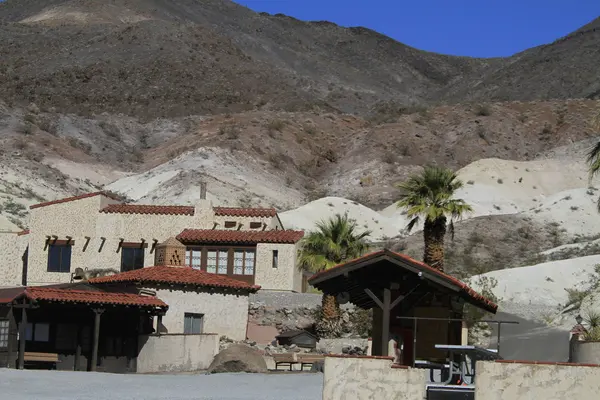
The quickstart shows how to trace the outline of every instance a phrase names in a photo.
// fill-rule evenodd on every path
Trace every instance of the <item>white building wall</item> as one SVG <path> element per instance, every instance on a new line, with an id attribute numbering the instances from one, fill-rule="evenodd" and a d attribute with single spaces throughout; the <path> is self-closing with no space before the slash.
<path id="1" fill-rule="evenodd" d="M 22 257 L 28 245 L 28 235 L 18 235 L 15 233 L 0 233 L 0 258 L 3 262 L 0 266 L 0 287 L 20 286 L 22 282 L 22 267 L 23 269 Z"/>
<path id="2" fill-rule="evenodd" d="M 190 372 L 204 370 L 208 369 L 214 357 L 219 351 L 219 335 L 215 334 L 185 335 L 177 334 L 164 335 L 140 336 L 139 340 L 140 348 L 137 360 L 137 373 L 175 372 Z"/>
<path id="3" fill-rule="evenodd" d="M 283 290 L 290 291 L 292 290 L 300 292 L 302 287 L 302 277 L 296 266 L 297 244 L 280 244 L 258 243 L 256 249 L 256 261 L 255 284 L 261 286 L 261 289 L 268 290 Z M 273 250 L 278 250 L 278 263 L 277 268 L 273 268 Z"/>
<path id="4" fill-rule="evenodd" d="M 204 334 L 213 333 L 226 336 L 234 340 L 244 340 L 246 336 L 249 300 L 248 295 L 242 295 L 200 292 L 190 290 L 172 289 L 158 289 L 148 286 L 147 289 L 156 291 L 156 296 L 168 304 L 169 308 L 166 314 L 162 319 L 163 326 L 168 334 L 178 334 L 184 332 L 184 316 L 185 312 L 204 314 Z"/>

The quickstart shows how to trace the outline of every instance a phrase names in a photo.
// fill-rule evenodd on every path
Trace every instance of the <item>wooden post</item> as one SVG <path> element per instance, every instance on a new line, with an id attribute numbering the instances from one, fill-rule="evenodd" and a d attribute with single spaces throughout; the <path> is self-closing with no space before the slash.
<path id="1" fill-rule="evenodd" d="M 74 371 L 79 371 L 80 369 L 80 364 L 82 349 L 82 347 L 83 325 L 78 325 L 77 331 L 76 344 L 76 349 L 74 359 Z"/>
<path id="2" fill-rule="evenodd" d="M 98 356 L 99 339 L 101 316 L 105 309 L 94 309 L 95 316 L 94 325 L 93 342 L 92 347 L 91 364 L 89 370 L 92 371 L 96 371 Z"/>
<path id="3" fill-rule="evenodd" d="M 157 327 L 156 332 L 159 337 L 161 333 L 160 327 L 161 329 L 162 321 L 162 314 L 158 314 L 157 319 Z"/>
<path id="4" fill-rule="evenodd" d="M 391 292 L 389 288 L 385 288 L 383 291 L 382 314 L 382 333 L 381 331 L 382 339 L 382 344 L 381 342 L 382 350 L 382 355 L 389 356 L 388 352 L 389 348 L 390 319 L 391 305 Z"/>
<path id="5" fill-rule="evenodd" d="M 25 306 L 25 300 L 23 300 L 22 316 L 20 325 L 19 330 L 19 345 L 18 364 L 18 368 L 22 371 L 24 368 L 24 355 L 25 351 L 26 333 L 27 318 L 27 314 Z"/>

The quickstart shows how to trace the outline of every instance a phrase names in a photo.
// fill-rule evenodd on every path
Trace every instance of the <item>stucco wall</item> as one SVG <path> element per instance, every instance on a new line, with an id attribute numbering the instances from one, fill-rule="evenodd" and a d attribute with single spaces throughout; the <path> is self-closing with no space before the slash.
<path id="1" fill-rule="evenodd" d="M 483 362 L 479 361 L 476 366 L 477 375 L 476 379 L 475 398 L 479 400 L 533 400 L 596 399 L 600 390 L 600 367 L 580 366 L 575 365 L 537 364 L 502 362 Z"/>
<path id="2" fill-rule="evenodd" d="M 244 340 L 246 336 L 249 300 L 248 295 L 241 295 L 199 292 L 178 289 L 174 290 L 166 289 L 158 289 L 154 287 L 146 287 L 156 291 L 156 296 L 168 304 L 169 308 L 166 314 L 162 319 L 162 324 L 168 334 L 184 333 L 184 316 L 185 312 L 204 314 L 204 333 L 215 333 L 219 335 L 224 335 L 234 340 Z"/>
<path id="3" fill-rule="evenodd" d="M 189 372 L 207 369 L 215 356 L 219 350 L 219 336 L 215 334 L 189 335 L 179 335 L 146 336 L 141 336 L 139 341 L 140 347 L 137 362 L 137 373 L 170 372 Z"/>
<path id="4" fill-rule="evenodd" d="M 426 392 L 426 377 L 427 371 L 422 369 L 402 368 L 392 368 L 392 360 L 388 358 L 381 359 L 366 357 L 325 357 L 324 374 L 323 400 L 345 400 L 349 399 L 358 400 L 384 399 L 389 400 L 420 400 L 425 398 Z"/>
<path id="5" fill-rule="evenodd" d="M 272 244 L 262 243 L 257 245 L 255 281 L 255 284 L 260 285 L 262 290 L 290 290 L 301 291 L 301 274 L 296 267 L 296 261 L 297 245 L 293 244 Z M 273 268 L 273 250 L 278 250 L 278 264 L 277 268 Z"/>
<path id="6" fill-rule="evenodd" d="M 571 361 L 574 363 L 600 364 L 600 342 L 595 342 L 573 341 L 572 346 L 572 357 Z"/>
<path id="7" fill-rule="evenodd" d="M 229 216 L 223 216 L 218 215 L 214 216 L 214 221 L 220 225 L 216 229 L 225 229 L 225 221 L 234 221 L 238 224 L 241 223 L 242 225 L 241 230 L 261 231 L 264 228 L 262 227 L 255 229 L 250 229 L 250 222 L 260 222 L 261 224 L 265 223 L 267 226 L 266 230 L 271 230 L 276 228 L 272 223 L 273 219 L 277 220 L 277 218 L 269 217 L 251 217 Z M 238 230 L 238 225 L 234 228 L 227 228 L 229 229 Z"/>
<path id="8" fill-rule="evenodd" d="M 27 247 L 28 241 L 28 235 L 18 235 L 14 233 L 0 233 L 0 259 L 2 260 L 2 264 L 0 267 L 0 287 L 7 286 L 20 286 L 22 282 L 22 257 Z"/>

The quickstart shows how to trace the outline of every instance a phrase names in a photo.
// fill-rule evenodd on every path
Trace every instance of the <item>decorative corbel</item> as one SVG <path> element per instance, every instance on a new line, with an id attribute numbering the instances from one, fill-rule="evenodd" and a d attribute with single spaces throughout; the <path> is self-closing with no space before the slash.
<path id="1" fill-rule="evenodd" d="M 83 245 L 82 251 L 85 252 L 89 243 L 91 239 L 89 236 L 84 236 L 85 240 L 84 247 Z"/>
<path id="2" fill-rule="evenodd" d="M 151 255 L 154 251 L 158 243 L 158 239 L 153 238 L 153 240 L 152 238 L 153 243 L 151 247 L 150 253 Z"/>
<path id="3" fill-rule="evenodd" d="M 118 253 L 119 253 L 122 247 L 123 241 L 124 243 L 124 238 L 119 238 L 119 242 L 118 247 L 116 251 Z"/>
<path id="4" fill-rule="evenodd" d="M 101 252 L 103 248 L 106 241 L 106 238 L 105 237 L 101 237 L 101 242 L 99 247 L 98 252 Z"/>

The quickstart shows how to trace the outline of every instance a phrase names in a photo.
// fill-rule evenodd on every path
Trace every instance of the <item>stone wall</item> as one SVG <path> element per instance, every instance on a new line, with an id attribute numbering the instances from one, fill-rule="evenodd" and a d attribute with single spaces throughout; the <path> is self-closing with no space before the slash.
<path id="1" fill-rule="evenodd" d="M 357 352 L 357 349 L 361 349 L 359 350 L 366 353 L 368 342 L 368 338 L 342 338 L 338 339 L 320 339 L 317 343 L 317 351 L 327 354 L 347 354 Z"/>
<path id="2" fill-rule="evenodd" d="M 140 336 L 140 348 L 137 360 L 137 373 L 172 372 L 188 372 L 206 370 L 219 350 L 219 336 L 214 334 L 189 335 L 175 334 L 156 336 Z"/>
<path id="3" fill-rule="evenodd" d="M 426 370 L 404 367 L 392 368 L 392 357 L 326 356 L 324 366 L 324 375 L 323 400 L 345 400 L 349 399 L 358 400 L 384 399 L 389 400 L 417 400 L 424 399 L 426 395 Z"/>
<path id="4" fill-rule="evenodd" d="M 212 333 L 228 337 L 234 340 L 245 340 L 248 317 L 248 295 L 225 294 L 217 292 L 212 293 L 206 292 L 199 292 L 177 288 L 173 290 L 153 287 L 149 286 L 145 289 L 156 290 L 156 296 L 169 305 L 169 309 L 162 319 L 161 333 L 180 334 L 184 332 L 184 316 L 186 312 L 191 313 L 204 314 L 204 333 Z"/>
<path id="5" fill-rule="evenodd" d="M 476 367 L 477 373 L 475 395 L 476 400 L 523 400 L 536 399 L 553 400 L 576 399 L 596 399 L 600 390 L 600 365 L 594 365 L 559 363 L 532 363 L 509 361 L 494 362 L 488 361 L 478 361 Z"/>

